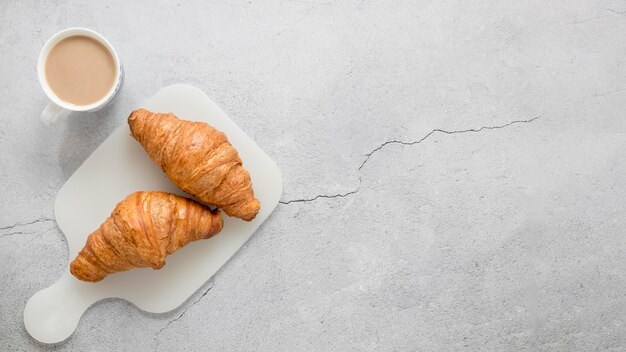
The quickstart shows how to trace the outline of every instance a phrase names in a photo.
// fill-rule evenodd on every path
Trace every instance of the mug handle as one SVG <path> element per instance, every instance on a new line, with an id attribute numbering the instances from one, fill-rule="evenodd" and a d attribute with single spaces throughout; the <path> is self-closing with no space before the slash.
<path id="1" fill-rule="evenodd" d="M 41 118 L 42 122 L 48 126 L 60 120 L 67 118 L 72 112 L 63 108 L 51 102 L 50 102 L 41 113 Z"/>

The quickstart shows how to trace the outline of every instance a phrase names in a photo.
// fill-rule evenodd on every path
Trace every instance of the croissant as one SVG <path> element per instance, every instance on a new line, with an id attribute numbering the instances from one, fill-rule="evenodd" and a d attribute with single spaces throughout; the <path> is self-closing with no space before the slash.
<path id="1" fill-rule="evenodd" d="M 153 113 L 145 109 L 138 109 L 131 113 L 128 120 L 132 136 L 142 145 L 153 161 L 157 163 L 173 183 L 186 192 L 196 197 L 202 202 L 222 208 L 227 215 L 237 217 L 247 221 L 252 220 L 259 211 L 260 203 L 255 197 L 249 173 L 243 168 L 241 160 L 236 150 L 230 143 L 226 135 L 206 123 L 181 120 L 173 114 Z"/>
<path id="2" fill-rule="evenodd" d="M 95 282 L 100 281 L 109 274 L 136 268 L 151 267 L 158 270 L 165 265 L 165 257 L 192 241 L 209 238 L 220 232 L 223 225 L 219 210 L 212 210 L 190 199 L 163 192 L 135 192 L 117 204 L 111 215 L 97 230 L 90 234 L 84 247 L 70 265 L 70 272 L 77 278 L 84 281 Z"/>

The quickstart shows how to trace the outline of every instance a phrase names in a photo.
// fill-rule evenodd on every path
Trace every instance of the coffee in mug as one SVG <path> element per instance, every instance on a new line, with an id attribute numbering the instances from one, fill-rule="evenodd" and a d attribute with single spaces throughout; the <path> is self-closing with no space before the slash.
<path id="1" fill-rule="evenodd" d="M 105 96 L 111 89 L 115 82 L 116 74 L 116 65 L 112 55 L 104 45 L 89 36 L 77 35 L 62 39 L 52 47 L 46 59 L 45 72 L 47 83 L 55 94 L 62 100 L 77 105 L 88 105 L 96 102 Z"/>
<path id="2" fill-rule="evenodd" d="M 122 66 L 117 54 L 109 42 L 97 32 L 84 28 L 75 27 L 62 30 L 51 37 L 41 50 L 37 68 L 39 80 L 44 91 L 51 101 L 41 114 L 41 120 L 48 125 L 66 117 L 73 111 L 96 111 L 113 101 L 122 83 Z"/>

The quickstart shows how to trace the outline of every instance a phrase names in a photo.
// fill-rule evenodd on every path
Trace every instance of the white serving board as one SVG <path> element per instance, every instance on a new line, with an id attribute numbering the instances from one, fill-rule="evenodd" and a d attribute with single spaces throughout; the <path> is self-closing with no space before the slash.
<path id="1" fill-rule="evenodd" d="M 198 89 L 187 85 L 173 85 L 163 89 L 141 106 L 155 112 L 172 112 L 183 119 L 207 122 L 225 133 L 238 152 L 251 176 L 255 193 L 261 204 L 260 211 L 254 220 L 249 222 L 223 215 L 224 225 L 222 232 L 214 238 L 193 242 L 166 258 L 166 264 L 161 270 L 137 269 L 111 275 L 97 283 L 81 282 L 71 275 L 68 266 L 64 274 L 56 283 L 32 296 L 24 309 L 24 323 L 31 336 L 44 343 L 56 343 L 64 340 L 72 334 L 86 309 L 99 300 L 111 297 L 126 299 L 144 311 L 156 313 L 167 312 L 179 306 L 206 282 L 243 244 L 271 213 L 278 203 L 282 192 L 282 176 L 277 166 L 211 99 Z M 98 227 L 110 214 L 117 203 L 135 191 L 165 191 L 186 195 L 171 183 L 157 165 L 153 163 L 140 145 L 131 137 L 128 125 L 125 121 L 82 165 L 69 179 L 58 193 L 54 209 L 57 224 L 67 238 L 69 250 L 69 261 L 73 260 L 85 243 L 87 236 Z M 43 266 L 47 258 L 42 258 Z"/>

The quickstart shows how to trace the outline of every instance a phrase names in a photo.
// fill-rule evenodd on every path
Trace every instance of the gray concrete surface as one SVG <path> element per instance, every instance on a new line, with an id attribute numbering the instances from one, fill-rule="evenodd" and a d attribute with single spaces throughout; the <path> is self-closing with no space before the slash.
<path id="1" fill-rule="evenodd" d="M 62 2 L 0 1 L 0 351 L 201 351 L 626 351 L 626 42 L 626 3 L 617 0 L 517 1 L 343 1 L 321 0 L 96 2 L 72 1 Z M 74 335 L 63 343 L 47 347 L 28 337 L 21 316 L 28 297 L 58 279 L 68 263 L 66 242 L 53 220 L 53 201 L 62 184 L 129 113 L 162 86 L 188 82 L 207 92 L 278 164 L 284 174 L 284 200 L 251 240 L 198 292 L 176 311 L 160 315 L 146 314 L 123 300 L 106 300 L 90 308 Z M 48 128 L 37 120 L 46 100 L 37 83 L 34 61 L 43 42 L 58 29 L 79 25 L 103 32 L 119 51 L 128 76 L 117 104 L 101 112 L 74 116 L 71 120 Z"/>

